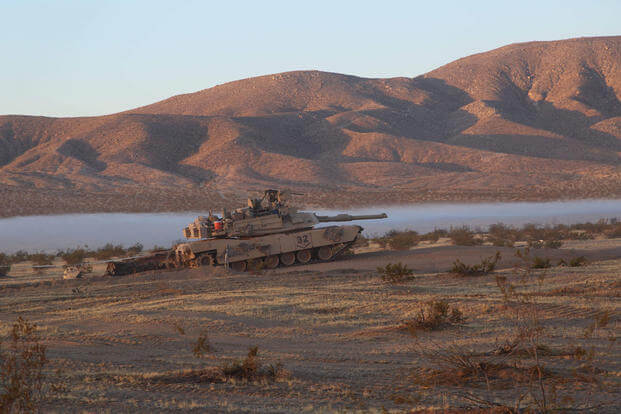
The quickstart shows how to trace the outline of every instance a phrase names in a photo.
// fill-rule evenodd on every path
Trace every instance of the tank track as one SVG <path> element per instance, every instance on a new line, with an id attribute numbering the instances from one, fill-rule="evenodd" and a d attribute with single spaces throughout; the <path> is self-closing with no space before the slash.
<path id="1" fill-rule="evenodd" d="M 186 263 L 181 263 L 176 259 L 174 249 L 170 249 L 156 252 L 150 255 L 128 258 L 108 263 L 105 275 L 120 276 L 156 270 L 168 270 L 186 268 L 191 268 L 205 266 L 216 266 L 215 259 L 208 255 L 201 256 L 196 260 Z M 329 246 L 332 251 L 330 257 L 323 259 L 319 257 L 319 248 L 315 248 L 311 249 L 309 260 L 304 261 L 305 257 L 298 257 L 298 254 L 304 250 L 295 252 L 294 262 L 290 264 L 286 264 L 283 260 L 279 260 L 275 266 L 266 265 L 264 258 L 246 260 L 241 262 L 228 263 L 228 267 L 235 271 L 246 271 L 266 268 L 271 269 L 279 267 L 286 267 L 331 261 L 342 254 L 355 243 L 355 240 L 347 243 L 338 243 Z"/>

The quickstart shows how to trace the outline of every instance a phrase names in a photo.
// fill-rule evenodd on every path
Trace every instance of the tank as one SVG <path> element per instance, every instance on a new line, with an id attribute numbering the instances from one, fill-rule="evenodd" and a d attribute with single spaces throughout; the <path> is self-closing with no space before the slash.
<path id="1" fill-rule="evenodd" d="M 357 225 L 337 225 L 315 228 L 319 223 L 340 222 L 388 218 L 385 213 L 373 215 L 357 215 L 341 214 L 334 216 L 322 216 L 302 211 L 288 205 L 288 200 L 293 193 L 275 190 L 266 190 L 262 198 L 249 198 L 247 206 L 230 211 L 224 209 L 219 216 L 210 212 L 208 216 L 200 216 L 183 229 L 183 236 L 190 241 L 178 244 L 164 256 L 159 252 L 160 259 L 148 258 L 140 258 L 142 262 L 153 262 L 158 264 L 153 268 L 174 267 L 192 267 L 210 265 L 223 265 L 242 272 L 251 266 L 271 269 L 281 266 L 290 266 L 296 263 L 304 264 L 314 261 L 329 261 L 342 253 L 356 241 L 363 228 Z M 124 273 L 134 268 L 143 270 L 144 266 L 135 266 L 130 262 L 118 263 L 107 266 L 110 274 Z"/>

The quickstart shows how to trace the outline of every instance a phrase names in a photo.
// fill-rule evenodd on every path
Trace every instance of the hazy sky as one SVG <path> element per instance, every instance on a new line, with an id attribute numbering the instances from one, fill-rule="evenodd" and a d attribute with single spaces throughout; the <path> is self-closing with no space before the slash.
<path id="1" fill-rule="evenodd" d="M 58 116 L 75 116 L 108 114 L 144 105 L 181 93 L 192 92 L 237 79 L 290 70 L 313 69 L 372 77 L 417 76 L 460 57 L 516 42 L 621 34 L 621 0 L 537 1 L 362 1 L 177 1 L 0 0 L 0 114 L 24 114 Z"/>

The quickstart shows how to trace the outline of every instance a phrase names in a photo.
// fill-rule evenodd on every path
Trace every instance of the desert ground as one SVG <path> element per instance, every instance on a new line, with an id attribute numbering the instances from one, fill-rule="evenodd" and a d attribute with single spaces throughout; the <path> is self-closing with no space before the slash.
<path id="1" fill-rule="evenodd" d="M 59 273 L 32 274 L 25 263 L 0 280 L 0 336 L 6 341 L 12 323 L 20 316 L 36 324 L 47 353 L 44 411 L 51 412 L 340 412 L 459 412 L 475 409 L 502 413 L 508 407 L 568 407 L 595 412 L 619 412 L 621 367 L 618 339 L 621 284 L 621 239 L 568 241 L 559 249 L 536 249 L 530 253 L 556 261 L 585 255 L 588 264 L 578 267 L 556 266 L 546 269 L 527 269 L 513 248 L 486 246 L 461 247 L 444 243 L 422 244 L 408 251 L 392 251 L 370 246 L 332 262 L 238 274 L 210 267 L 116 277 L 102 276 L 100 267 L 82 280 L 62 280 Z M 413 328 L 410 322 L 434 299 L 461 311 L 460 321 L 446 321 L 432 330 Z M 493 274 L 467 277 L 448 273 L 456 259 L 472 265 L 500 250 L 502 258 Z M 259 367 L 248 379 L 222 369 L 244 359 L 251 348 L 257 346 Z M 414 272 L 395 284 L 383 281 L 376 267 L 401 262 Z M 498 286 L 514 286 L 502 293 Z"/>

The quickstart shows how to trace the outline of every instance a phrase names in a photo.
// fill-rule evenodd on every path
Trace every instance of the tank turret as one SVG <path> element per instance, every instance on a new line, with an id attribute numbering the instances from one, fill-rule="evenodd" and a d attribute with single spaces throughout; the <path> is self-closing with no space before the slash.
<path id="1" fill-rule="evenodd" d="M 274 190 L 266 190 L 262 199 L 248 198 L 248 207 L 237 209 L 230 213 L 223 211 L 222 216 L 213 215 L 210 211 L 209 217 L 200 216 L 182 231 L 187 239 L 236 238 L 252 237 L 308 229 L 322 222 L 337 222 L 386 218 L 387 214 L 353 216 L 346 214 L 341 214 L 334 216 L 319 216 L 310 212 L 302 212 L 295 208 L 286 205 L 286 201 L 291 193 Z"/>

